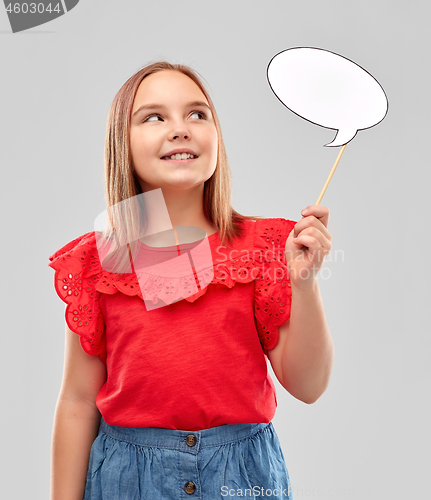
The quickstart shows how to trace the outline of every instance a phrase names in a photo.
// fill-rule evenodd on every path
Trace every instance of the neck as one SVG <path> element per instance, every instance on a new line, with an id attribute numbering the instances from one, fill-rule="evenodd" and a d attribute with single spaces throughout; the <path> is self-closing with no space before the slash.
<path id="1" fill-rule="evenodd" d="M 170 229 L 172 225 L 176 229 L 177 226 L 186 226 L 199 227 L 204 229 L 208 236 L 216 232 L 216 228 L 208 219 L 203 209 L 203 191 L 204 185 L 200 184 L 192 189 L 183 190 L 181 191 L 162 188 L 144 197 L 145 203 L 146 214 L 148 218 L 148 228 L 147 233 L 152 234 Z"/>

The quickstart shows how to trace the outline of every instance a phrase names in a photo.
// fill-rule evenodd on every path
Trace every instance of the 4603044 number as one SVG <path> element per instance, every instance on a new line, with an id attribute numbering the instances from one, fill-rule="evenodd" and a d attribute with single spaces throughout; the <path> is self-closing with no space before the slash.
<path id="1" fill-rule="evenodd" d="M 23 14 L 28 14 L 50 12 L 64 13 L 60 3 L 56 3 L 53 8 L 50 2 L 46 7 L 43 3 L 10 3 L 6 6 L 6 10 L 8 13 Z"/>

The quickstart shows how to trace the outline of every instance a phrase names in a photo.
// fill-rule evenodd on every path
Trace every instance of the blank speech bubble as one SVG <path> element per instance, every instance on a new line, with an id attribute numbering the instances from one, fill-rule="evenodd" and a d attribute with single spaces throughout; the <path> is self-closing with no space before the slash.
<path id="1" fill-rule="evenodd" d="M 373 127 L 385 118 L 388 108 L 388 102 L 385 92 L 377 80 L 369 73 L 351 60 L 332 52 L 323 49 L 306 47 L 295 47 L 276 54 L 268 64 L 267 76 L 270 87 L 279 100 L 290 110 L 306 120 L 323 127 L 338 130 L 334 140 L 324 146 L 338 147 L 346 144 L 353 139 L 358 131 Z"/>

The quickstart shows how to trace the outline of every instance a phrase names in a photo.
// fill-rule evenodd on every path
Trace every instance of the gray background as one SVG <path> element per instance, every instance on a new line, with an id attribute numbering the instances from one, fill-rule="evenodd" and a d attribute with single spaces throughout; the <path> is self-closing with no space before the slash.
<path id="1" fill-rule="evenodd" d="M 1 192 L 3 232 L 2 327 L 1 372 L 3 409 L 1 413 L 2 451 L 2 498 L 48 499 L 51 434 L 55 407 L 62 379 L 64 348 L 64 303 L 56 296 L 47 257 L 70 240 L 93 229 L 93 220 L 105 207 L 103 188 L 103 145 L 108 108 L 119 87 L 140 67 L 159 58 L 190 65 L 204 76 L 218 112 L 234 179 L 233 206 L 241 213 L 300 220 L 300 209 L 315 203 L 339 149 L 322 147 L 334 137 L 334 131 L 311 124 L 287 110 L 273 94 L 266 80 L 266 66 L 276 53 L 293 46 L 315 46 L 339 53 L 367 69 L 383 86 L 390 102 L 387 118 L 374 128 L 360 132 L 349 144 L 321 203 L 331 210 L 329 229 L 333 237 L 333 249 L 318 278 L 335 347 L 335 363 L 329 388 L 313 406 L 298 401 L 281 387 L 267 363 L 277 387 L 278 407 L 274 421 L 294 488 L 294 499 L 312 498 L 337 500 L 429 498 L 429 351 L 429 208 L 430 4 L 425 1 L 364 0 L 356 3 L 339 0 L 240 2 L 82 0 L 70 13 L 27 32 L 12 34 L 3 5 L 0 5 L 1 93 Z"/>

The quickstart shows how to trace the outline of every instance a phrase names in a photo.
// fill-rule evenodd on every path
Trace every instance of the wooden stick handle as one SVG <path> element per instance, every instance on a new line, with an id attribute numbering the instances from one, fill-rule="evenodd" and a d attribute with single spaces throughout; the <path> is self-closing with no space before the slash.
<path id="1" fill-rule="evenodd" d="M 342 156 L 347 145 L 346 143 L 341 149 L 333 166 L 329 175 L 321 192 L 315 204 L 315 205 L 319 205 L 328 186 L 331 179 L 340 160 Z"/>

